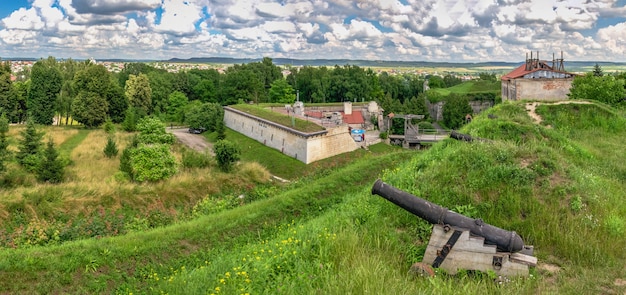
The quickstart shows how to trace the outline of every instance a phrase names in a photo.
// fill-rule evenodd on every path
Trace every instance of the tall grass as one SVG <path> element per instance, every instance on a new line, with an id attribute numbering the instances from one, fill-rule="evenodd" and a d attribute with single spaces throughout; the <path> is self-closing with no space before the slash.
<path id="1" fill-rule="evenodd" d="M 489 119 L 486 113 L 478 116 L 460 131 L 490 140 L 478 142 L 442 141 L 423 153 L 398 150 L 386 155 L 367 154 L 353 158 L 345 168 L 332 169 L 292 182 L 285 191 L 268 191 L 272 196 L 246 205 L 147 231 L 134 232 L 121 237 L 84 240 L 55 246 L 0 250 L 0 292 L 14 293 L 255 294 L 623 294 L 626 290 L 624 218 L 626 207 L 622 199 L 626 184 L 626 171 L 623 116 L 606 114 L 604 108 L 591 106 L 584 111 L 557 106 L 539 110 L 547 125 L 534 125 L 525 112 L 523 104 L 506 103 L 489 110 L 498 119 Z M 464 271 L 453 277 L 438 269 L 434 278 L 417 278 L 408 274 L 410 265 L 422 260 L 431 226 L 384 199 L 371 195 L 370 188 L 377 177 L 395 186 L 423 198 L 505 229 L 517 231 L 527 244 L 534 245 L 539 264 L 527 278 L 498 279 L 493 273 Z M 152 191 L 160 199 L 168 188 L 157 186 Z M 594 120 L 595 116 L 606 116 L 610 123 Z M 571 122 L 577 116 L 586 123 Z M 215 179 L 226 184 L 227 178 Z"/>

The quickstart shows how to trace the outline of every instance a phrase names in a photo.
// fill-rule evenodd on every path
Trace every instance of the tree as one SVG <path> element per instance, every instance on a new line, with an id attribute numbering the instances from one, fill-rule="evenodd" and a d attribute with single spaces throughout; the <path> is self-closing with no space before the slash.
<path id="1" fill-rule="evenodd" d="M 72 107 L 73 119 L 89 128 L 98 127 L 107 120 L 108 103 L 104 97 L 94 92 L 86 91 L 81 91 L 77 97 L 73 100 Z"/>
<path id="2" fill-rule="evenodd" d="M 122 124 L 123 131 L 124 130 L 128 132 L 132 132 L 136 131 L 137 125 L 138 116 L 136 111 L 134 107 L 129 107 L 126 111 L 124 120 Z"/>
<path id="3" fill-rule="evenodd" d="M 593 75 L 596 77 L 600 77 L 604 76 L 603 70 L 602 70 L 601 66 L 597 63 L 596 63 L 593 70 Z"/>
<path id="4" fill-rule="evenodd" d="M 38 165 L 36 172 L 38 180 L 43 182 L 58 183 L 62 182 L 64 178 L 64 166 L 61 160 L 59 159 L 57 150 L 55 149 L 54 144 L 51 137 L 49 139 L 46 148 L 44 152 L 42 161 Z"/>
<path id="5" fill-rule="evenodd" d="M 221 105 L 214 103 L 202 103 L 195 101 L 188 105 L 185 112 L 185 122 L 190 128 L 197 129 L 203 129 L 211 132 L 216 130 L 218 126 L 218 122 L 223 121 L 224 115 L 224 111 Z"/>
<path id="6" fill-rule="evenodd" d="M 442 77 L 433 75 L 428 79 L 429 83 L 428 84 L 430 88 L 445 88 L 446 86 L 446 85 L 443 78 Z"/>
<path id="7" fill-rule="evenodd" d="M 448 74 L 443 77 L 443 79 L 446 88 L 454 86 L 462 83 L 462 82 L 461 78 L 457 77 L 456 75 Z"/>
<path id="8" fill-rule="evenodd" d="M 278 79 L 271 83 L 269 94 L 270 102 L 276 102 L 286 104 L 292 104 L 296 100 L 296 96 L 294 93 L 294 89 L 289 85 L 285 79 Z"/>
<path id="9" fill-rule="evenodd" d="M 444 124 L 448 127 L 452 129 L 457 129 L 463 125 L 465 118 L 467 114 L 472 114 L 473 111 L 466 96 L 455 94 L 450 94 L 447 98 L 445 103 L 443 107 L 443 118 Z"/>
<path id="10" fill-rule="evenodd" d="M 12 84 L 11 77 L 11 68 L 9 63 L 6 61 L 0 63 L 0 113 L 9 113 L 12 109 L 12 101 L 17 94 Z"/>
<path id="11" fill-rule="evenodd" d="M 168 100 L 167 111 L 168 119 L 172 121 L 179 122 L 183 122 L 184 114 L 184 109 L 188 103 L 188 99 L 186 95 L 179 91 L 173 91 L 169 96 Z"/>
<path id="12" fill-rule="evenodd" d="M 111 158 L 117 156 L 118 152 L 117 144 L 116 143 L 112 136 L 108 136 L 107 139 L 107 143 L 103 151 L 105 155 L 107 158 Z"/>
<path id="13" fill-rule="evenodd" d="M 31 72 L 31 80 L 27 103 L 28 105 L 29 114 L 33 119 L 35 123 L 45 125 L 51 125 L 55 114 L 57 97 L 60 92 L 62 84 L 62 78 L 61 73 L 57 66 L 55 59 L 51 57 L 46 60 L 40 60 L 33 65 Z"/>
<path id="14" fill-rule="evenodd" d="M 214 147 L 214 151 L 217 162 L 219 167 L 222 171 L 227 172 L 231 171 L 232 167 L 233 167 L 234 163 L 238 161 L 240 157 L 240 151 L 237 145 L 227 140 L 220 140 L 215 143 Z"/>
<path id="15" fill-rule="evenodd" d="M 38 132 L 34 120 L 31 118 L 29 118 L 26 123 L 26 127 L 21 133 L 21 139 L 18 143 L 18 151 L 16 155 L 19 164 L 25 167 L 29 171 L 35 171 L 40 161 L 40 154 L 42 145 L 42 141 L 43 133 Z"/>
<path id="16" fill-rule="evenodd" d="M 90 63 L 84 69 L 77 72 L 74 78 L 74 87 L 78 94 L 74 99 L 72 103 L 72 108 L 73 118 L 87 127 L 98 127 L 107 120 L 109 105 L 107 99 L 107 94 L 112 90 L 112 79 L 107 69 L 103 66 Z"/>
<path id="17" fill-rule="evenodd" d="M 9 99 L 9 106 L 7 110 L 7 117 L 9 120 L 9 122 L 16 123 L 21 123 L 26 120 L 27 108 L 27 99 L 31 81 L 29 80 L 21 83 L 20 81 L 13 83 L 15 91 L 15 97 Z"/>
<path id="18" fill-rule="evenodd" d="M 572 83 L 572 87 L 570 89 L 569 97 L 572 99 L 594 99 L 608 104 L 615 105 L 621 103 L 626 96 L 626 90 L 624 86 L 625 81 L 621 79 L 617 79 L 613 76 L 609 75 L 601 76 L 597 76 L 593 73 L 589 73 L 583 76 L 579 76 L 575 77 Z"/>
<path id="19" fill-rule="evenodd" d="M 110 87 L 105 96 L 108 103 L 108 117 L 115 123 L 119 123 L 123 122 L 125 118 L 125 114 L 129 106 L 128 100 L 125 95 L 124 90 L 118 83 L 115 79 L 112 78 Z"/>
<path id="20" fill-rule="evenodd" d="M 6 169 L 5 163 L 8 159 L 10 155 L 10 151 L 8 149 L 8 145 L 7 134 L 9 130 L 9 124 L 8 120 L 3 113 L 0 117 L 0 173 L 4 172 Z"/>
<path id="21" fill-rule="evenodd" d="M 148 77 L 144 74 L 134 75 L 131 74 L 126 82 L 125 89 L 125 94 L 129 101 L 130 105 L 136 109 L 140 114 L 141 117 L 151 113 L 152 101 L 152 92 L 149 81 Z"/>
<path id="22" fill-rule="evenodd" d="M 139 132 L 137 138 L 140 143 L 149 144 L 173 144 L 175 141 L 175 137 L 172 133 L 167 133 L 165 128 L 165 124 L 157 118 L 151 117 L 146 117 L 137 122 L 137 129 Z"/>

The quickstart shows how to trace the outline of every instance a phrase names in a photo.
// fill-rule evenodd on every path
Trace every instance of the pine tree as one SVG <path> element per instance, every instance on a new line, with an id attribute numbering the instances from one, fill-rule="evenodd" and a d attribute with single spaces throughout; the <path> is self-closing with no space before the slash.
<path id="1" fill-rule="evenodd" d="M 16 155 L 19 164 L 25 167 L 28 171 L 32 171 L 36 169 L 41 159 L 40 154 L 42 146 L 42 141 L 43 133 L 39 133 L 36 128 L 35 122 L 30 118 L 29 118 L 26 125 L 26 129 L 20 133 L 22 137 L 18 144 L 18 151 Z"/>
<path id="2" fill-rule="evenodd" d="M 602 77 L 604 74 L 602 69 L 599 64 L 596 63 L 593 70 L 593 75 L 597 77 Z"/>
<path id="3" fill-rule="evenodd" d="M 103 151 L 105 155 L 107 158 L 111 158 L 118 155 L 118 149 L 115 140 L 111 137 L 113 136 L 109 136 L 107 140 L 107 143 Z"/>
<path id="4" fill-rule="evenodd" d="M 64 167 L 62 162 L 58 157 L 58 153 L 54 146 L 52 139 L 50 138 L 47 143 L 43 158 L 36 172 L 38 180 L 43 182 L 58 183 L 62 182 L 64 177 Z"/>

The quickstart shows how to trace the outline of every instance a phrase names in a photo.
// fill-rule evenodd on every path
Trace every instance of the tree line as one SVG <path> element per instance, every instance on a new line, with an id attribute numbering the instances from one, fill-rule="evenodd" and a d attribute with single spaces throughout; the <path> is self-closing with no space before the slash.
<path id="1" fill-rule="evenodd" d="M 324 103 L 348 101 L 378 101 L 387 112 L 424 114 L 424 81 L 429 80 L 431 88 L 452 86 L 461 83 L 460 79 L 452 75 L 423 77 L 413 74 L 392 75 L 386 72 L 379 73 L 369 68 L 365 69 L 354 65 L 327 67 L 278 67 L 268 57 L 259 62 L 234 65 L 221 72 L 215 69 L 194 69 L 172 72 L 143 63 L 126 63 L 119 73 L 110 72 L 103 66 L 90 61 L 58 60 L 52 56 L 35 62 L 30 71 L 19 73 L 26 78 L 11 82 L 11 69 L 9 61 L 0 63 L 0 110 L 11 123 L 22 123 L 30 116 L 36 124 L 51 125 L 56 118 L 57 124 L 69 124 L 72 119 L 88 127 L 97 127 L 109 120 L 115 123 L 121 123 L 129 116 L 140 118 L 149 115 L 154 115 L 167 122 L 185 122 L 188 110 L 209 103 L 228 105 L 243 102 L 266 103 L 291 103 L 298 99 L 310 103 Z"/>

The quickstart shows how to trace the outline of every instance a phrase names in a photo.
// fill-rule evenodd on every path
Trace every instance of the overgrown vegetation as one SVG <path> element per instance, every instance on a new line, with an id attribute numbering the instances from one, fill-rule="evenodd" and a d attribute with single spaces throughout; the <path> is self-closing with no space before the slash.
<path id="1" fill-rule="evenodd" d="M 476 117 L 460 131 L 489 141 L 464 142 L 447 139 L 420 153 L 379 145 L 304 167 L 318 172 L 283 186 L 256 184 L 252 190 L 236 189 L 187 202 L 192 203 L 189 216 L 170 226 L 162 227 L 172 215 L 163 214 L 137 214 L 133 221 L 123 219 L 125 236 L 87 240 L 27 248 L 0 250 L 0 293 L 139 293 L 204 294 L 208 293 L 363 294 L 538 294 L 620 294 L 626 291 L 624 261 L 626 205 L 621 200 L 626 183 L 625 145 L 626 121 L 624 114 L 599 104 L 542 105 L 536 109 L 544 121 L 537 126 L 528 115 L 522 103 L 503 103 Z M 530 277 L 500 280 L 491 273 L 464 272 L 452 277 L 440 269 L 434 278 L 416 278 L 407 273 L 411 264 L 422 260 L 431 226 L 382 198 L 370 194 L 371 185 L 377 177 L 399 188 L 448 208 L 519 233 L 527 244 L 534 245 L 539 264 Z M 131 202 L 138 207 L 159 206 L 155 199 L 169 205 L 174 192 L 185 189 L 185 195 L 207 196 L 208 183 L 218 182 L 223 188 L 241 181 L 232 179 L 237 173 L 217 179 L 195 170 L 188 179 L 171 179 L 153 188 L 121 185 L 126 195 L 102 193 L 102 210 L 100 221 L 91 223 L 95 231 L 118 226 L 116 215 L 106 211 Z M 22 191 L 23 199 L 8 203 L 16 209 L 32 207 L 52 217 L 57 211 L 51 209 L 69 196 L 73 199 L 95 194 L 93 190 L 66 187 Z M 20 230 L 34 234 L 16 242 L 38 244 L 35 233 L 46 224 L 33 222 Z M 77 166 L 86 150 L 74 150 L 72 159 Z M 94 131 L 89 134 L 98 137 L 101 148 L 107 135 Z M 52 240 L 66 236 L 52 232 L 44 232 Z M 350 157 L 347 161 L 331 168 L 331 162 Z M 227 130 L 229 140 L 237 140 L 234 132 Z M 255 147 L 242 150 L 242 161 L 246 154 Z M 110 161 L 97 149 L 102 161 Z M 86 139 L 80 148 L 95 140 Z M 253 171 L 245 174 L 260 179 Z"/>

